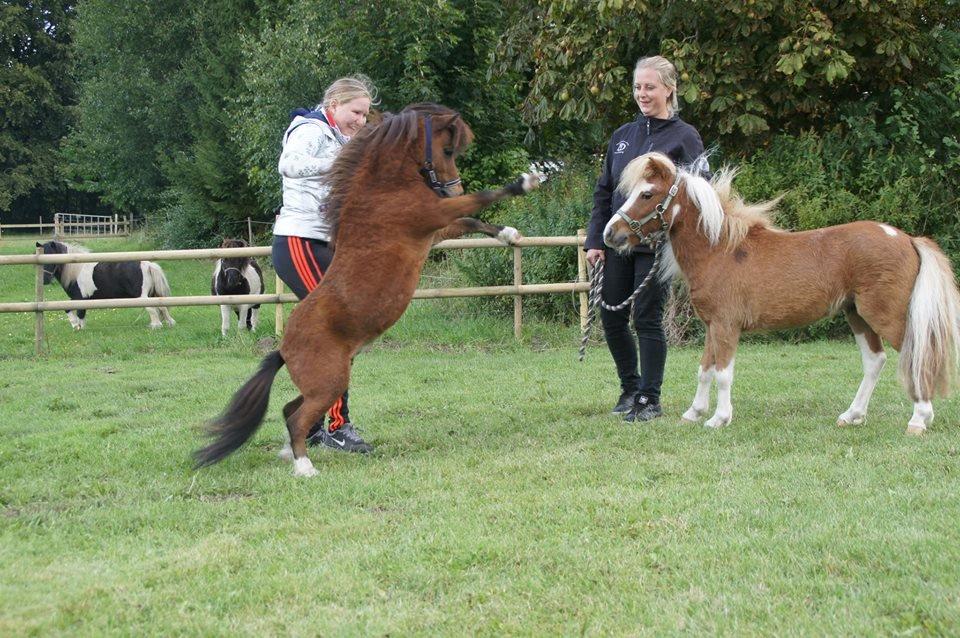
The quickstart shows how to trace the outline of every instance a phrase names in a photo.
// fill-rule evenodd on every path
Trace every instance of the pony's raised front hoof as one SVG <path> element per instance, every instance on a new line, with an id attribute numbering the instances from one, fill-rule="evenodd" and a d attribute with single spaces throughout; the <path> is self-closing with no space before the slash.
<path id="1" fill-rule="evenodd" d="M 166 320 L 166 322 L 168 327 L 172 327 L 176 325 L 176 321 L 172 318 L 170 318 Z"/>
<path id="2" fill-rule="evenodd" d="M 294 476 L 303 477 L 313 477 L 319 474 L 308 457 L 305 456 L 294 460 Z"/>
<path id="3" fill-rule="evenodd" d="M 509 245 L 516 245 L 517 241 L 522 238 L 522 234 L 515 228 L 506 226 L 497 234 L 497 239 Z"/>
<path id="4" fill-rule="evenodd" d="M 922 425 L 909 424 L 907 428 L 905 433 L 910 436 L 921 436 L 925 434 L 927 427 Z"/>
<path id="5" fill-rule="evenodd" d="M 716 429 L 723 427 L 729 424 L 731 419 L 728 417 L 726 418 L 715 415 L 702 424 L 707 428 Z"/>
<path id="6" fill-rule="evenodd" d="M 524 172 L 521 176 L 521 186 L 524 193 L 528 193 L 538 188 L 543 181 L 545 181 L 545 176 L 535 173 L 529 174 Z"/>

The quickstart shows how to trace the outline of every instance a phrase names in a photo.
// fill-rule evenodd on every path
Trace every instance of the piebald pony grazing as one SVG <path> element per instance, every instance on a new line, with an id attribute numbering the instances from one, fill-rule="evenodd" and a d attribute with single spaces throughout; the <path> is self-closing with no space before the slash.
<path id="1" fill-rule="evenodd" d="M 624 171 L 620 187 L 629 198 L 604 229 L 604 241 L 612 248 L 624 252 L 651 233 L 666 232 L 674 268 L 679 268 L 689 285 L 692 304 L 707 329 L 695 398 L 682 418 L 694 422 L 707 415 L 712 381 L 717 385 L 717 409 L 704 425 L 717 428 L 732 421 L 731 389 L 735 353 L 741 332 L 802 326 L 838 312 L 844 312 L 861 352 L 864 376 L 850 407 L 837 417 L 839 426 L 862 424 L 866 418 L 868 403 L 886 359 L 882 339 L 900 352 L 899 377 L 915 406 L 906 433 L 921 434 L 930 426 L 934 415 L 931 399 L 951 392 L 960 358 L 960 297 L 949 261 L 932 239 L 911 236 L 884 223 L 861 221 L 804 232 L 787 232 L 773 226 L 768 216 L 778 200 L 752 205 L 744 203 L 731 187 L 734 172 L 721 170 L 711 183 L 672 164 L 668 157 L 654 153 L 636 158 Z"/>
<path id="2" fill-rule="evenodd" d="M 127 261 L 123 262 L 88 262 L 45 265 L 43 271 L 43 284 L 49 284 L 55 277 L 72 300 L 130 298 L 167 297 L 171 295 L 170 287 L 160 266 L 150 261 Z M 49 241 L 36 246 L 43 248 L 43 254 L 89 253 L 88 249 L 78 245 L 56 241 Z M 150 328 L 161 328 L 161 318 L 171 327 L 175 322 L 166 307 L 146 307 L 150 320 Z M 85 327 L 85 309 L 66 311 L 73 329 L 79 330 Z"/>

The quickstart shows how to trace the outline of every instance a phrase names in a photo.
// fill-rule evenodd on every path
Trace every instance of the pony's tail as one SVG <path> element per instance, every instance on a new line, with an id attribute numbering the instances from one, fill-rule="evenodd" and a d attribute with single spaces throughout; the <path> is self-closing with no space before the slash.
<path id="1" fill-rule="evenodd" d="M 898 374 L 901 381 L 913 399 L 928 401 L 936 396 L 945 396 L 952 391 L 960 358 L 960 296 L 949 260 L 934 242 L 926 238 L 911 238 L 920 259 L 920 267 L 910 299 L 906 328 L 900 355 Z"/>
<path id="2" fill-rule="evenodd" d="M 153 281 L 153 286 L 148 296 L 168 297 L 171 296 L 171 290 L 165 275 L 160 266 L 152 262 L 147 262 Z"/>
<path id="3" fill-rule="evenodd" d="M 194 453 L 195 467 L 199 468 L 218 462 L 242 446 L 255 432 L 263 421 L 268 405 L 272 383 L 278 371 L 285 363 L 279 351 L 273 351 L 264 358 L 258 371 L 235 393 L 225 411 L 218 417 L 207 424 L 207 433 L 217 440 Z"/>

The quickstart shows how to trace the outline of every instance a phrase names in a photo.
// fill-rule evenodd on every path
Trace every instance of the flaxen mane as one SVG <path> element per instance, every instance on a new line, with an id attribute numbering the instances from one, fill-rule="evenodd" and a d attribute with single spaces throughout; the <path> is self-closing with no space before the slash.
<path id="1" fill-rule="evenodd" d="M 419 103 L 408 106 L 398 114 L 386 116 L 380 124 L 366 126 L 343 147 L 326 177 L 330 190 L 327 201 L 328 208 L 327 217 L 331 225 L 331 243 L 335 242 L 341 210 L 349 194 L 352 182 L 364 169 L 364 163 L 372 158 L 381 163 L 390 157 L 404 158 L 409 154 L 403 152 L 419 140 L 419 119 L 421 115 L 430 115 L 435 117 L 456 116 L 452 125 L 454 153 L 460 153 L 472 140 L 472 132 L 456 111 L 434 103 Z M 423 150 L 410 151 L 422 163 Z M 444 148 L 432 148 L 434 155 L 444 152 Z"/>
<path id="2" fill-rule="evenodd" d="M 776 228 L 771 219 L 772 212 L 780 201 L 780 197 L 761 203 L 747 204 L 732 187 L 732 182 L 737 173 L 737 169 L 723 168 L 718 171 L 710 182 L 699 175 L 682 168 L 675 169 L 667 156 L 659 153 L 651 153 L 629 163 L 622 173 L 619 188 L 627 197 L 634 188 L 658 173 L 669 172 L 672 179 L 675 175 L 674 170 L 679 170 L 687 195 L 700 211 L 700 226 L 712 246 L 724 241 L 726 250 L 733 250 L 742 242 L 751 228 L 758 226 L 771 229 Z"/>
<path id="3" fill-rule="evenodd" d="M 764 202 L 748 204 L 742 198 L 732 187 L 732 182 L 739 170 L 725 167 L 719 170 L 710 183 L 718 198 L 723 212 L 723 217 L 720 236 L 725 239 L 727 250 L 733 250 L 743 241 L 750 229 L 757 226 L 768 229 L 778 229 L 771 219 L 782 196 Z"/>

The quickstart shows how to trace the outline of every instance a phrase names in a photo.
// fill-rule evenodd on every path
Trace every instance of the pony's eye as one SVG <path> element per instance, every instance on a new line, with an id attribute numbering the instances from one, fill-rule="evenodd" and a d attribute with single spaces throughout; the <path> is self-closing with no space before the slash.
<path id="1" fill-rule="evenodd" d="M 646 200 L 651 199 L 653 195 L 652 192 L 644 192 L 641 194 L 641 198 Z"/>
<path id="2" fill-rule="evenodd" d="M 443 152 L 446 157 L 451 157 L 455 154 L 454 153 L 453 149 L 449 148 L 444 148 Z"/>

